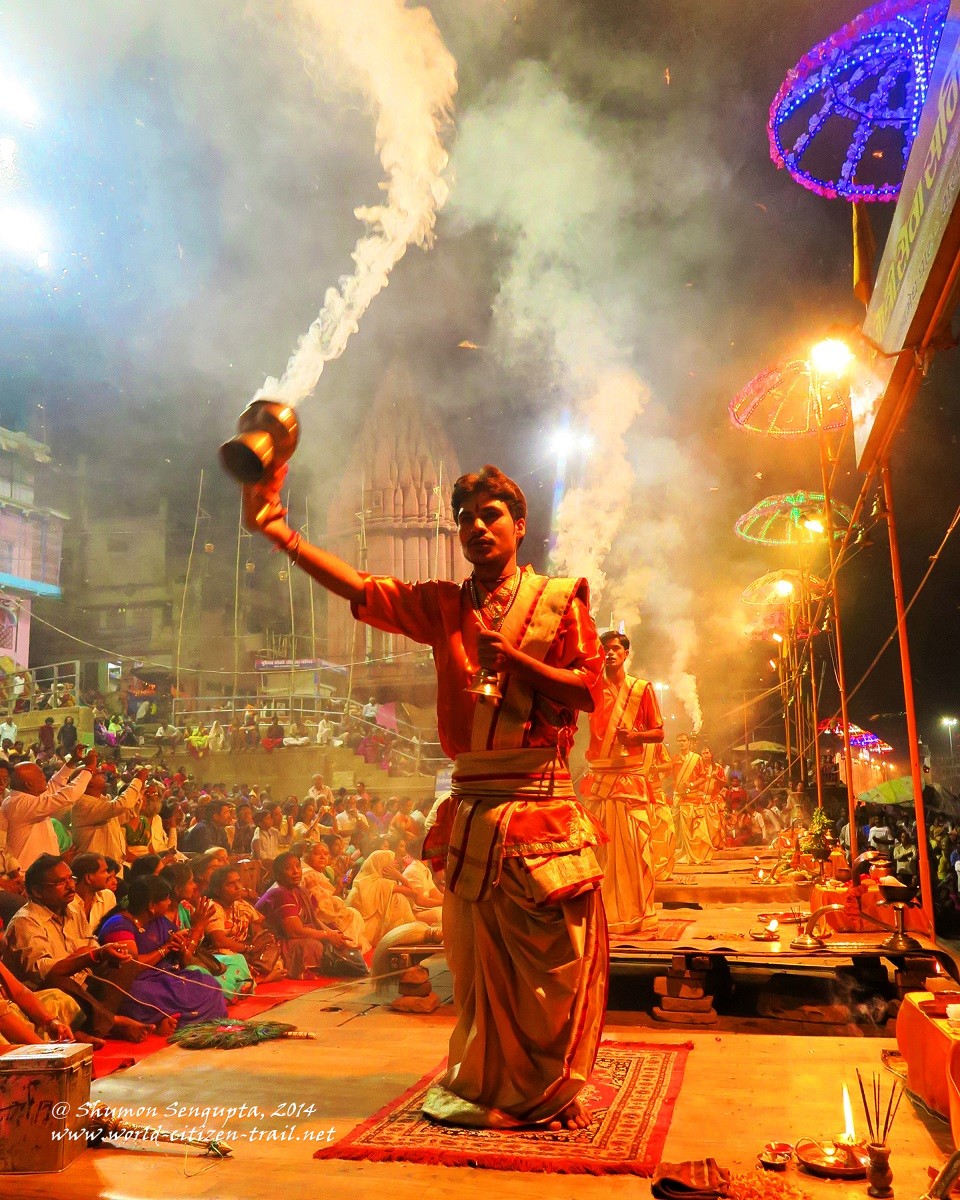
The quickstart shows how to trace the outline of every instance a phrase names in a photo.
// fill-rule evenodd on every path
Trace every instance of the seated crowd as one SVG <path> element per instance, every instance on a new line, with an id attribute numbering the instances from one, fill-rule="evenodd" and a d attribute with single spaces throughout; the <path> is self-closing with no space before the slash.
<path id="1" fill-rule="evenodd" d="M 276 979 L 367 975 L 369 951 L 391 930 L 416 921 L 439 925 L 442 887 L 416 858 L 432 802 L 373 798 L 361 783 L 351 795 L 342 788 L 336 796 L 317 774 L 304 797 L 275 802 L 266 788 L 204 784 L 162 765 L 112 764 L 78 746 L 74 755 L 52 755 L 44 762 L 0 760 L 0 1042 L 27 1043 L 70 1037 L 93 1042 L 112 1036 L 134 1041 L 193 1022 L 225 1016 L 229 1004 Z"/>

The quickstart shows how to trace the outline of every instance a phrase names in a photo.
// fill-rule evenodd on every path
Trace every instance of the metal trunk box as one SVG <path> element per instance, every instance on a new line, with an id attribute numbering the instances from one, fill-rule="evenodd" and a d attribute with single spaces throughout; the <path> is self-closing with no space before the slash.
<path id="1" fill-rule="evenodd" d="M 0 1055 L 0 1173 L 54 1172 L 63 1170 L 86 1148 L 85 1115 L 90 1097 L 92 1046 L 81 1043 L 48 1043 L 11 1048 Z"/>

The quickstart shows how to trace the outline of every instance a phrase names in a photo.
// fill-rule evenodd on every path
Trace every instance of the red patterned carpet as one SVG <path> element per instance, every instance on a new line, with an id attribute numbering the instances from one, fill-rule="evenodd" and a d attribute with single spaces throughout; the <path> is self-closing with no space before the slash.
<path id="1" fill-rule="evenodd" d="M 593 1116 L 586 1130 L 553 1132 L 544 1130 L 512 1131 L 476 1130 L 442 1126 L 422 1117 L 421 1108 L 425 1093 L 446 1068 L 444 1062 L 336 1144 L 316 1151 L 315 1158 L 410 1162 L 536 1172 L 651 1175 L 660 1159 L 692 1043 L 661 1044 L 606 1042 L 601 1045 L 594 1073 L 580 1097 Z"/>

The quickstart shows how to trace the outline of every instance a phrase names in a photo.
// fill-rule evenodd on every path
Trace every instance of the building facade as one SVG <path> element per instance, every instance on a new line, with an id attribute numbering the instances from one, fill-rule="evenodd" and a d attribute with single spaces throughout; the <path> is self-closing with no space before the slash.
<path id="1" fill-rule="evenodd" d="M 11 660 L 17 668 L 29 665 L 32 607 L 37 598 L 57 599 L 61 596 L 60 575 L 65 514 L 38 502 L 36 488 L 51 459 L 49 447 L 24 434 L 0 428 L 0 658 Z"/>
<path id="2" fill-rule="evenodd" d="M 408 371 L 397 362 L 385 374 L 327 513 L 327 546 L 358 569 L 374 574 L 388 574 L 413 582 L 432 578 L 458 579 L 466 575 L 449 500 L 452 483 L 462 473 L 453 446 L 421 397 L 415 395 Z M 326 653 L 331 660 L 354 665 L 360 687 L 368 685 L 385 699 L 395 696 L 397 688 L 420 693 L 434 685 L 429 652 L 404 638 L 355 624 L 346 605 L 332 603 L 328 606 Z"/>

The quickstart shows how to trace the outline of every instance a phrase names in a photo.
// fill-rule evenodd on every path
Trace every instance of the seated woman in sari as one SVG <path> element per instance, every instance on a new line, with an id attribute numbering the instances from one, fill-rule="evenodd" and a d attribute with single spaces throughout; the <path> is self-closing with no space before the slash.
<path id="1" fill-rule="evenodd" d="M 261 739 L 261 744 L 266 751 L 271 752 L 284 744 L 284 730 L 275 716 Z"/>
<path id="2" fill-rule="evenodd" d="M 122 1015 L 151 1024 L 157 1022 L 158 1014 L 176 1021 L 177 1026 L 225 1017 L 227 1009 L 223 990 L 218 980 L 198 969 L 183 965 L 189 956 L 190 936 L 188 931 L 178 931 L 170 916 L 174 908 L 173 891 L 168 881 L 149 874 L 136 878 L 130 883 L 127 912 L 114 912 L 102 923 L 98 936 L 101 943 L 126 946 L 141 968 L 127 989 L 130 994 L 119 1006 Z"/>
<path id="3" fill-rule="evenodd" d="M 287 851 L 278 855 L 273 864 L 274 883 L 257 902 L 256 908 L 265 917 L 267 925 L 279 942 L 285 967 L 290 977 L 296 979 L 321 975 L 358 975 L 367 973 L 363 960 L 355 952 L 351 955 L 346 936 L 320 918 L 307 891 L 301 886 L 302 870 L 297 854 Z"/>
<path id="4" fill-rule="evenodd" d="M 206 941 L 220 961 L 242 959 L 254 976 L 263 981 L 270 982 L 287 976 L 280 960 L 280 949 L 276 939 L 266 927 L 265 918 L 244 898 L 241 871 L 236 866 L 226 866 L 215 871 L 211 877 L 207 890 L 212 909 L 205 928 Z"/>
<path id="5" fill-rule="evenodd" d="M 302 886 L 312 897 L 315 909 L 322 919 L 342 932 L 348 938 L 348 944 L 364 953 L 371 948 L 364 934 L 364 921 L 359 912 L 347 906 L 337 893 L 326 872 L 331 860 L 326 845 L 321 842 L 292 847 L 301 854 Z"/>
<path id="6" fill-rule="evenodd" d="M 163 868 L 159 875 L 172 886 L 174 900 L 177 906 L 174 922 L 176 929 L 186 931 L 190 936 L 190 949 L 195 958 L 194 968 L 203 970 L 219 980 L 228 1003 L 233 1003 L 244 995 L 251 994 L 255 987 L 252 973 L 242 952 L 219 952 L 218 947 L 207 948 L 209 929 L 215 914 L 215 905 L 201 893 L 194 878 L 193 871 L 188 863 L 175 863 Z"/>
<path id="7" fill-rule="evenodd" d="M 433 925 L 441 924 L 441 911 L 437 908 L 425 908 L 421 903 L 423 897 L 403 877 L 397 865 L 393 850 L 376 850 L 368 856 L 357 876 L 347 898 L 347 905 L 358 910 L 364 921 L 364 933 L 371 945 L 375 947 L 389 931 L 401 925 L 418 921 Z"/>

